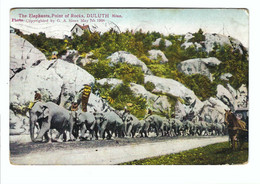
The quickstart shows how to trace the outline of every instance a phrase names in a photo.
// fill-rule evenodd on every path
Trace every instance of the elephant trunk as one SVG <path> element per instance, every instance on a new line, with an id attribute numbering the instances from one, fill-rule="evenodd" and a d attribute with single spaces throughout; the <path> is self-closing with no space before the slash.
<path id="1" fill-rule="evenodd" d="M 30 136 L 32 141 L 35 142 L 36 142 L 35 139 L 34 135 L 35 127 L 35 122 L 34 120 L 33 122 L 31 117 L 29 118 L 30 120 Z"/>

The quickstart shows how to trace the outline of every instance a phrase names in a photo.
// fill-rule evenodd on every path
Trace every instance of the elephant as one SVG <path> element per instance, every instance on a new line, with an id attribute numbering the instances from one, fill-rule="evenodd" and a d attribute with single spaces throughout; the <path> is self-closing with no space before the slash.
<path id="1" fill-rule="evenodd" d="M 172 122 L 169 120 L 165 118 L 163 122 L 163 128 L 164 136 L 167 136 L 165 135 L 169 136 L 173 136 L 173 129 Z"/>
<path id="2" fill-rule="evenodd" d="M 196 126 L 195 125 L 192 121 L 186 120 L 184 123 L 184 133 L 186 133 L 188 135 L 195 135 L 196 130 Z"/>
<path id="3" fill-rule="evenodd" d="M 210 123 L 209 123 L 205 121 L 200 121 L 201 125 L 201 134 L 199 135 L 209 135 L 209 133 Z"/>
<path id="4" fill-rule="evenodd" d="M 170 120 L 169 120 L 172 127 L 173 131 L 176 136 L 178 136 L 182 135 L 183 132 L 185 128 L 183 123 L 178 119 L 171 118 Z"/>
<path id="5" fill-rule="evenodd" d="M 148 137 L 149 132 L 150 124 L 149 122 L 144 120 L 140 120 L 140 123 L 141 127 L 139 132 L 142 138 L 143 137 L 143 133 L 145 137 Z"/>
<path id="6" fill-rule="evenodd" d="M 137 118 L 133 115 L 129 113 L 125 113 L 127 114 L 124 114 L 123 119 L 125 124 L 125 128 L 126 136 L 132 136 L 132 138 L 134 138 L 136 133 L 138 133 L 139 132 L 141 128 L 141 124 L 138 118 Z"/>
<path id="7" fill-rule="evenodd" d="M 91 136 L 91 135 L 93 136 L 89 138 L 92 139 L 94 136 L 94 132 L 95 134 L 96 139 L 98 139 L 98 128 L 96 122 L 96 120 L 94 114 L 88 112 L 84 112 L 80 110 L 78 111 L 76 111 L 75 120 L 77 127 L 78 125 L 81 132 L 81 134 L 80 139 L 84 140 L 85 139 L 84 135 L 86 132 L 88 130 L 90 134 L 88 135 Z"/>
<path id="8" fill-rule="evenodd" d="M 100 135 L 104 140 L 105 136 L 105 131 L 108 135 L 108 139 L 111 139 L 113 134 L 120 136 L 118 137 L 123 137 L 125 133 L 125 124 L 124 124 L 122 119 L 113 111 L 109 111 L 104 113 L 99 114 L 99 116 L 97 119 L 97 125 L 99 129 L 100 133 Z"/>
<path id="9" fill-rule="evenodd" d="M 154 128 L 155 130 L 156 136 L 159 136 L 159 132 L 161 132 L 162 136 L 164 135 L 163 126 L 163 121 L 165 121 L 161 116 L 155 115 L 151 115 L 145 118 L 146 123 L 147 121 L 150 125 L 150 128 Z"/>
<path id="10" fill-rule="evenodd" d="M 52 102 L 42 103 L 44 102 L 36 102 L 31 109 L 29 113 L 30 115 L 30 132 L 31 140 L 34 142 L 41 142 L 43 138 L 43 135 L 46 139 L 50 139 L 48 138 L 47 137 L 47 132 L 52 129 L 56 129 L 58 132 L 56 139 L 60 137 L 60 135 L 65 133 L 65 129 L 69 131 L 69 136 L 71 141 L 72 139 L 72 132 L 74 124 L 74 117 L 73 117 L 71 112 L 63 108 Z M 40 129 L 38 134 L 36 138 L 34 136 L 35 126 L 39 125 Z"/>
<path id="11" fill-rule="evenodd" d="M 212 132 L 212 136 L 214 131 L 214 135 L 224 135 L 224 126 L 223 128 L 222 124 L 218 123 L 211 123 L 210 127 L 210 131 Z"/>

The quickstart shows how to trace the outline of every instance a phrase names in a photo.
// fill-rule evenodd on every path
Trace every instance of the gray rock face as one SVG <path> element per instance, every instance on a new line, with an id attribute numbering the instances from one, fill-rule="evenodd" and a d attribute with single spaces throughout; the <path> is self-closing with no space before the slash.
<path id="1" fill-rule="evenodd" d="M 227 89 L 223 86 L 219 84 L 217 87 L 217 98 L 219 99 L 232 110 L 238 109 L 237 108 L 237 104 L 235 99 L 229 90 Z"/>
<path id="2" fill-rule="evenodd" d="M 169 110 L 171 106 L 166 96 L 158 96 L 148 91 L 141 85 L 135 84 L 136 83 L 131 83 L 130 85 L 131 90 L 137 95 L 142 96 L 147 100 L 148 106 L 151 110 L 160 112 L 160 110 L 163 111 L 167 111 Z"/>
<path id="3" fill-rule="evenodd" d="M 187 88 L 182 84 L 172 79 L 163 78 L 151 75 L 146 75 L 145 78 L 145 83 L 150 82 L 152 82 L 155 86 L 154 92 L 160 92 L 165 93 L 178 97 L 182 98 L 190 104 L 190 108 L 188 108 L 196 113 L 198 113 L 201 108 L 203 107 L 203 103 L 199 100 L 192 90 L 191 90 Z"/>
<path id="4" fill-rule="evenodd" d="M 154 46 L 159 46 L 160 42 L 162 38 L 159 38 L 155 40 L 152 44 Z M 165 46 L 168 47 L 172 45 L 172 42 L 166 39 L 165 40 Z"/>
<path id="5" fill-rule="evenodd" d="M 204 102 L 204 106 L 201 112 L 200 116 L 205 120 L 210 123 L 220 123 L 224 122 L 224 116 L 225 110 L 229 110 L 229 107 L 226 105 L 220 100 L 216 98 L 210 97 L 209 99 Z"/>
<path id="6" fill-rule="evenodd" d="M 46 58 L 44 54 L 37 49 L 30 43 L 24 39 L 17 35 L 13 33 L 11 33 L 10 36 L 10 78 L 13 78 L 15 74 L 21 71 L 30 66 L 39 64 L 41 61 L 46 60 Z"/>
<path id="7" fill-rule="evenodd" d="M 183 120 L 183 116 L 184 118 L 187 114 L 188 113 L 184 110 L 186 109 L 184 104 L 183 104 L 179 101 L 178 100 L 175 106 L 175 118 L 181 120 Z"/>
<path id="8" fill-rule="evenodd" d="M 160 58 L 160 63 L 164 63 L 168 62 L 168 60 L 164 54 L 161 50 L 150 50 L 149 52 L 148 50 L 149 58 L 149 59 L 154 60 L 156 60 Z"/>
<path id="9" fill-rule="evenodd" d="M 205 36 L 205 44 L 206 50 L 207 52 L 211 52 L 213 50 L 215 42 L 217 44 L 223 45 L 222 46 L 226 44 L 233 47 L 234 49 L 238 49 L 242 55 L 243 53 L 242 47 L 241 49 L 242 44 L 241 42 L 234 38 L 223 35 L 218 34 L 214 34 L 206 33 Z"/>
<path id="10" fill-rule="evenodd" d="M 113 64 L 119 63 L 119 62 L 123 63 L 127 63 L 135 66 L 139 66 L 141 67 L 143 72 L 147 74 L 150 74 L 151 73 L 149 69 L 147 67 L 145 63 L 144 63 L 135 56 L 132 54 L 128 52 L 124 51 L 119 51 L 114 53 L 110 56 L 106 58 L 109 59 L 110 59 L 110 63 Z"/>
<path id="11" fill-rule="evenodd" d="M 29 118 L 26 116 L 21 115 L 17 114 L 13 114 L 15 113 L 11 110 L 8 112 L 10 112 L 9 121 L 10 131 L 10 135 L 16 135 L 25 134 L 29 132 Z"/>
<path id="12" fill-rule="evenodd" d="M 215 66 L 220 64 L 222 62 L 217 59 L 218 58 L 211 57 L 209 58 L 202 58 L 192 59 L 186 60 L 181 62 L 178 66 L 179 71 L 180 71 L 186 74 L 186 75 L 199 74 L 207 76 L 211 81 L 213 80 L 212 77 L 212 75 L 209 70 L 207 66 L 209 65 L 211 66 Z"/>
<path id="13" fill-rule="evenodd" d="M 196 43 L 189 42 L 190 39 L 194 37 L 191 33 L 187 33 L 184 38 L 185 40 L 185 41 L 181 46 L 185 48 L 186 49 L 192 46 L 196 48 L 196 49 L 203 48 L 201 44 L 203 43 L 204 45 L 205 51 L 209 53 L 209 52 L 213 51 L 214 45 L 214 44 L 218 44 L 222 46 L 226 45 L 225 44 L 230 46 L 235 49 L 237 49 L 239 50 L 241 54 L 243 54 L 242 43 L 238 40 L 234 38 L 227 36 L 219 34 L 211 33 L 205 33 L 205 41 L 204 41 L 201 43 L 194 42 Z"/>

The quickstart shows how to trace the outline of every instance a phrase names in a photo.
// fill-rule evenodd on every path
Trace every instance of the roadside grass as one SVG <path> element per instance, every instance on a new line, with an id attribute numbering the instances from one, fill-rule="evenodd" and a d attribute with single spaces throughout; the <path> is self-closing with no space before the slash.
<path id="1" fill-rule="evenodd" d="M 137 160 L 120 164 L 121 165 L 222 165 L 227 164 L 231 165 L 236 164 L 242 164 L 247 162 L 248 160 L 248 143 L 245 143 L 241 149 L 242 150 L 233 150 L 229 148 L 229 143 L 227 142 L 223 142 L 225 143 L 219 143 L 186 151 L 175 154 L 173 154 L 162 156 L 149 158 L 147 159 Z"/>

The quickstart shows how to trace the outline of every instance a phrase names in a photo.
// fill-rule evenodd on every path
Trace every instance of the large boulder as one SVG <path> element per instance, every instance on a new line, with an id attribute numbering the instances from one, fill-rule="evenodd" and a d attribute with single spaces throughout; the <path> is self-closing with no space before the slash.
<path id="1" fill-rule="evenodd" d="M 109 59 L 110 59 L 110 63 L 112 64 L 121 63 L 125 63 L 136 66 L 140 66 L 141 67 L 143 72 L 147 74 L 151 74 L 150 70 L 148 68 L 145 63 L 140 60 L 134 55 L 128 52 L 124 51 L 119 51 L 114 53 L 110 56 L 106 58 Z"/>
<path id="2" fill-rule="evenodd" d="M 205 43 L 204 41 L 205 47 L 207 52 L 211 52 L 213 49 L 215 44 L 220 44 L 218 45 L 224 46 L 225 44 L 231 46 L 235 49 L 237 49 L 239 50 L 241 54 L 243 54 L 243 50 L 244 48 L 241 42 L 236 39 L 229 36 L 222 35 L 220 34 L 216 34 L 206 33 L 205 36 Z"/>
<path id="3" fill-rule="evenodd" d="M 212 82 L 212 75 L 209 70 L 207 66 L 215 66 L 220 64 L 222 62 L 218 60 L 218 59 L 214 57 L 209 57 L 211 58 L 199 58 L 186 60 L 181 62 L 178 66 L 178 70 L 182 72 L 187 75 L 198 74 L 204 75 L 207 76 Z"/>
<path id="4" fill-rule="evenodd" d="M 161 50 L 150 50 L 148 51 L 149 57 L 149 59 L 154 60 L 158 60 L 159 58 L 160 62 L 160 63 L 164 63 L 168 62 L 168 60 L 165 55 Z"/>
<path id="5" fill-rule="evenodd" d="M 160 42 L 162 38 L 159 38 L 155 40 L 152 44 L 154 46 L 159 46 Z M 165 47 L 168 47 L 172 45 L 172 42 L 166 39 L 165 40 Z"/>
<path id="6" fill-rule="evenodd" d="M 13 78 L 15 74 L 21 71 L 30 66 L 35 65 L 46 59 L 45 55 L 37 49 L 30 43 L 24 39 L 17 35 L 13 33 L 11 33 L 10 36 L 10 78 Z"/>
<path id="7" fill-rule="evenodd" d="M 152 93 L 148 91 L 141 85 L 135 84 L 136 83 L 132 83 L 130 84 L 130 88 L 136 96 L 137 95 L 144 97 L 147 101 L 148 105 L 148 107 L 154 111 L 158 111 L 158 112 L 162 111 L 167 112 L 170 110 L 171 106 L 166 96 L 159 96 Z"/>
<path id="8" fill-rule="evenodd" d="M 220 100 L 232 110 L 235 111 L 233 110 L 237 109 L 237 103 L 234 96 L 232 94 L 228 89 L 223 86 L 224 85 L 219 84 L 217 87 L 217 98 Z"/>
<path id="9" fill-rule="evenodd" d="M 164 78 L 159 77 L 151 75 L 146 75 L 144 81 L 145 83 L 150 82 L 152 82 L 155 86 L 154 92 L 164 93 L 177 97 L 179 97 L 186 101 L 189 106 L 191 112 L 192 110 L 195 114 L 198 113 L 203 106 L 203 103 L 199 100 L 192 90 L 189 89 L 179 82 L 172 79 Z"/>
<path id="10" fill-rule="evenodd" d="M 39 65 L 30 67 L 24 70 L 17 74 L 13 78 L 10 82 L 10 104 L 26 105 L 34 99 L 34 91 L 38 90 L 42 95 L 44 100 L 48 101 L 48 100 L 56 102 L 61 101 L 59 102 L 63 105 L 68 101 L 74 100 L 75 95 L 83 88 L 84 84 L 93 85 L 95 81 L 94 77 L 76 65 L 59 59 L 57 60 L 48 61 L 46 60 L 42 61 Z"/>
<path id="11" fill-rule="evenodd" d="M 229 107 L 226 105 L 220 100 L 216 98 L 210 97 L 209 99 L 204 102 L 204 106 L 202 110 L 200 115 L 204 120 L 209 122 L 212 123 L 212 122 L 219 123 L 224 122 L 224 118 L 225 110 L 229 110 Z"/>

